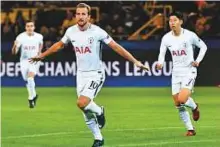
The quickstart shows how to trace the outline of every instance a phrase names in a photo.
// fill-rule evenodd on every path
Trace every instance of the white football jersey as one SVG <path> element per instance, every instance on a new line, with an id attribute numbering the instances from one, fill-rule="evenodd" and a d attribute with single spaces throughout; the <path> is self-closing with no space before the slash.
<path id="1" fill-rule="evenodd" d="M 66 43 L 71 42 L 76 55 L 77 65 L 77 70 L 82 71 L 90 71 L 103 69 L 102 64 L 101 56 L 102 52 L 102 42 L 106 43 L 104 44 L 109 44 L 112 40 L 112 39 L 104 30 L 99 27 L 95 25 L 91 24 L 85 31 L 81 31 L 78 27 L 78 25 L 74 25 L 74 26 L 68 28 L 65 34 L 61 40 L 62 42 L 66 44 Z"/>
<path id="2" fill-rule="evenodd" d="M 194 67 L 192 67 L 191 63 L 194 61 L 201 62 L 206 52 L 207 48 L 207 47 L 203 41 L 193 32 L 186 29 L 181 28 L 181 34 L 178 36 L 174 36 L 173 32 L 171 31 L 166 34 L 163 36 L 160 48 L 160 53 L 158 58 L 158 62 L 159 64 L 163 64 L 164 62 L 165 54 L 168 48 L 172 56 L 173 64 L 173 74 L 178 75 L 185 75 L 187 71 L 195 71 L 196 73 L 196 68 Z M 200 50 L 199 54 L 196 60 L 194 60 L 194 46 L 196 46 L 201 49 Z"/>
<path id="3" fill-rule="evenodd" d="M 21 49 L 21 53 L 20 60 L 26 60 L 30 58 L 34 57 L 38 55 L 40 50 L 40 47 L 43 43 L 43 36 L 41 34 L 34 32 L 35 33 L 31 36 L 29 36 L 26 32 L 22 32 L 24 33 L 19 34 L 16 39 L 17 44 L 17 48 L 20 49 Z"/>

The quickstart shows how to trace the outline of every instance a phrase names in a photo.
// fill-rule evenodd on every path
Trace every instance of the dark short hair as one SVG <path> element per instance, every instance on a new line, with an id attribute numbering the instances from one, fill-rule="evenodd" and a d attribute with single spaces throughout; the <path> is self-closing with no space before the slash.
<path id="1" fill-rule="evenodd" d="M 170 12 L 169 17 L 174 16 L 176 16 L 178 19 L 183 20 L 183 14 L 182 13 L 178 11 L 175 11 L 171 13 Z"/>
<path id="2" fill-rule="evenodd" d="M 25 24 L 32 22 L 33 23 L 35 22 L 32 20 L 27 20 L 26 19 Z"/>
<path id="3" fill-rule="evenodd" d="M 75 7 L 78 8 L 86 8 L 88 11 L 88 15 L 92 14 L 91 13 L 91 7 L 85 3 L 80 3 Z"/>

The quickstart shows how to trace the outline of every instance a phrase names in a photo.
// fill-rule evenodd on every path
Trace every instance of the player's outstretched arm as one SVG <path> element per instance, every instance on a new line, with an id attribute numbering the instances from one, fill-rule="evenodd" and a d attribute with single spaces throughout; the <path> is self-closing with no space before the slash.
<path id="1" fill-rule="evenodd" d="M 149 70 L 149 68 L 145 66 L 139 61 L 132 56 L 132 54 L 131 54 L 125 49 L 120 45 L 113 40 L 107 45 L 110 47 L 116 52 L 123 57 L 128 60 L 134 63 L 136 66 L 141 68 L 145 70 Z"/>
<path id="2" fill-rule="evenodd" d="M 17 54 L 17 47 L 18 49 L 17 45 L 17 41 L 15 41 L 12 48 L 12 53 L 13 55 Z"/>
<path id="3" fill-rule="evenodd" d="M 35 62 L 39 61 L 52 54 L 56 52 L 64 46 L 64 43 L 61 41 L 54 43 L 51 47 L 44 52 L 42 53 L 38 56 L 30 59 L 30 62 Z"/>

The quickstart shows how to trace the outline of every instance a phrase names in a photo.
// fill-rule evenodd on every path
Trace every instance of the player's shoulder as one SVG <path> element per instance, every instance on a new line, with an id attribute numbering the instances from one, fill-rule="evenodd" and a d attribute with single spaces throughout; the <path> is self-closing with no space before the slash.
<path id="1" fill-rule="evenodd" d="M 17 42 L 18 41 L 26 40 L 27 36 L 26 32 L 21 32 L 23 33 L 18 34 L 16 38 Z"/>
<path id="2" fill-rule="evenodd" d="M 78 30 L 77 27 L 77 25 L 73 25 L 73 26 L 68 27 L 66 31 L 67 33 L 72 32 L 74 32 Z"/>
<path id="3" fill-rule="evenodd" d="M 194 32 L 187 29 L 184 29 L 184 34 L 188 39 L 193 40 L 194 38 L 198 38 L 197 34 Z"/>
<path id="4" fill-rule="evenodd" d="M 19 34 L 18 33 L 17 38 L 27 37 L 25 36 L 27 36 L 26 32 L 23 32 Z"/>
<path id="5" fill-rule="evenodd" d="M 170 31 L 165 34 L 164 35 L 162 38 L 163 41 L 167 41 L 170 40 L 171 36 L 172 38 L 172 31 Z"/>
<path id="6" fill-rule="evenodd" d="M 190 35 L 188 36 L 195 35 L 195 33 L 194 32 L 187 29 L 183 29 L 183 34 Z"/>
<path id="7" fill-rule="evenodd" d="M 102 28 L 94 24 L 91 24 L 90 29 L 95 31 L 96 32 L 100 32 L 104 31 Z"/>
<path id="8" fill-rule="evenodd" d="M 43 35 L 39 33 L 35 32 L 34 31 L 34 35 L 39 38 L 43 38 Z"/>
<path id="9" fill-rule="evenodd" d="M 93 29 L 101 29 L 98 25 L 92 24 L 91 24 L 90 28 Z"/>

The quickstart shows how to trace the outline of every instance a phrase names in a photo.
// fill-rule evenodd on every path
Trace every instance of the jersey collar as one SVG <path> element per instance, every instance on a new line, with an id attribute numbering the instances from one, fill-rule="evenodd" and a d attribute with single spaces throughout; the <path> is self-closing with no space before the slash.
<path id="1" fill-rule="evenodd" d="M 89 23 L 87 28 L 85 30 L 81 30 L 78 24 L 77 25 L 78 29 L 81 31 L 86 31 L 91 28 L 92 24 L 90 23 Z"/>
<path id="2" fill-rule="evenodd" d="M 26 31 L 27 36 L 31 37 L 34 36 L 34 32 L 29 36 L 27 32 Z"/>
<path id="3" fill-rule="evenodd" d="M 181 29 L 179 37 L 180 36 L 183 34 L 184 34 L 184 29 L 182 27 Z M 173 32 L 174 31 L 171 31 L 173 36 L 177 37 L 179 36 L 175 36 Z"/>

